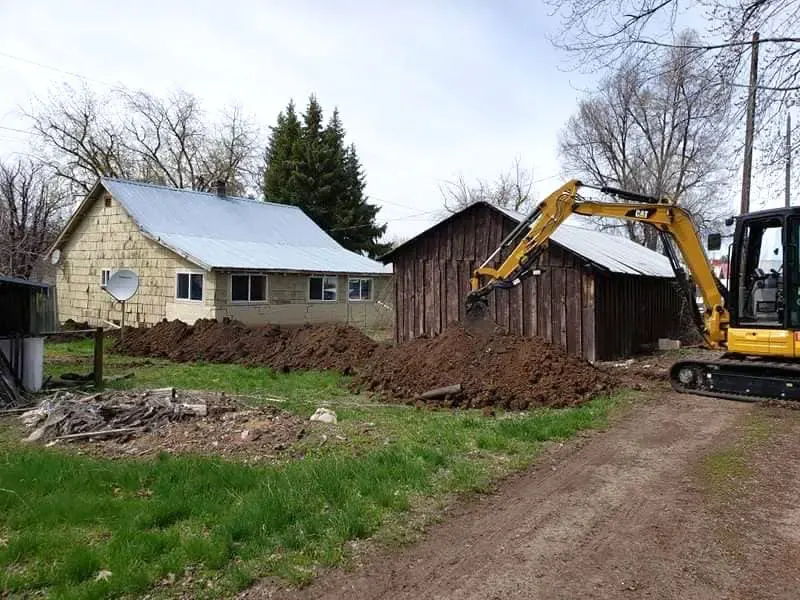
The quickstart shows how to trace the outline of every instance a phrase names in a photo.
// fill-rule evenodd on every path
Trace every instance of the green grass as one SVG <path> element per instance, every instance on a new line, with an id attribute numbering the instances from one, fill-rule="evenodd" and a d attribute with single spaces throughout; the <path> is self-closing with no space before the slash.
<path id="1" fill-rule="evenodd" d="M 705 457 L 700 466 L 700 475 L 708 490 L 711 494 L 723 499 L 727 498 L 736 493 L 752 472 L 749 462 L 750 457 L 755 448 L 761 443 L 769 439 L 773 429 L 772 425 L 760 415 L 749 415 L 742 426 L 741 436 L 732 444 Z"/>
<path id="2" fill-rule="evenodd" d="M 136 371 L 136 377 L 114 385 L 144 385 L 218 389 L 252 394 L 254 399 L 280 394 L 290 410 L 306 414 L 322 401 L 335 409 L 348 444 L 329 444 L 305 453 L 304 458 L 254 466 L 212 458 L 164 455 L 145 460 L 109 460 L 52 448 L 22 446 L 11 426 L 0 423 L 0 594 L 16 595 L 43 592 L 54 598 L 102 598 L 144 593 L 172 574 L 196 596 L 217 597 L 231 594 L 261 576 L 276 575 L 297 583 L 309 580 L 315 566 L 347 564 L 349 541 L 376 536 L 383 540 L 396 536 L 411 509 L 423 500 L 488 489 L 497 477 L 530 464 L 545 440 L 566 439 L 580 430 L 603 426 L 617 398 L 598 399 L 579 407 L 486 418 L 475 411 L 423 411 L 403 406 L 380 406 L 346 392 L 346 378 L 328 373 L 277 374 L 264 369 L 225 365 L 187 365 L 139 361 L 108 355 L 108 372 Z M 48 346 L 48 355 L 59 360 L 57 370 L 72 370 L 91 353 L 90 343 L 73 342 Z M 112 573 L 105 579 L 96 580 L 102 570 Z"/>
<path id="3" fill-rule="evenodd" d="M 104 357 L 104 375 L 111 376 L 135 373 L 133 378 L 109 382 L 108 387 L 117 389 L 171 387 L 183 389 L 202 389 L 222 391 L 243 395 L 254 394 L 286 400 L 291 405 L 301 405 L 327 398 L 333 399 L 349 395 L 345 388 L 346 379 L 339 373 L 318 371 L 278 373 L 271 369 L 262 367 L 249 367 L 234 364 L 190 363 L 177 363 L 165 360 L 117 355 L 107 350 Z M 57 377 L 66 372 L 88 373 L 92 371 L 93 341 L 88 339 L 52 344 L 46 347 L 46 375 Z"/>

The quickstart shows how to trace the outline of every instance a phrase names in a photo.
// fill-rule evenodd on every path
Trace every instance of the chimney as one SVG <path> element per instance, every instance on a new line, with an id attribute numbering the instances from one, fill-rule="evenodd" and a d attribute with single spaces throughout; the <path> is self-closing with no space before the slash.
<path id="1" fill-rule="evenodd" d="M 222 197 L 226 197 L 226 182 L 223 180 L 217 180 L 212 185 L 212 189 L 216 194 L 217 196 Z"/>

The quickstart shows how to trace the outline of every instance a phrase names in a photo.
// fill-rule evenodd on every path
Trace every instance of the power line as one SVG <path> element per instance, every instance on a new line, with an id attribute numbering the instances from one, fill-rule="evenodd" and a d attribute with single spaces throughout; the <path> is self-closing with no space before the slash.
<path id="1" fill-rule="evenodd" d="M 0 51 L 0 56 L 41 68 L 75 77 L 82 80 L 89 81 L 112 87 L 114 84 L 101 80 L 82 75 L 78 73 L 49 65 L 36 61 L 11 54 L 6 52 Z"/>
<path id="2" fill-rule="evenodd" d="M 18 133 L 20 133 L 28 135 L 38 135 L 38 133 L 36 132 L 5 126 L 0 125 L 0 129 L 6 130 Z"/>

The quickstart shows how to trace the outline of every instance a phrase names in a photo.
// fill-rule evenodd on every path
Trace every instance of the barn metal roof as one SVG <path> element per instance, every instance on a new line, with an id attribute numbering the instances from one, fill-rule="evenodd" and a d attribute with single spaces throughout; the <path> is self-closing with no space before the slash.
<path id="1" fill-rule="evenodd" d="M 671 265 L 667 257 L 625 238 L 580 226 L 576 217 L 571 216 L 553 232 L 551 239 L 563 247 L 614 273 L 671 278 L 675 276 Z M 526 215 L 510 209 L 495 207 L 518 223 L 524 220 Z"/>
<path id="2" fill-rule="evenodd" d="M 568 250 L 613 273 L 668 278 L 674 277 L 674 273 L 669 261 L 666 257 L 660 254 L 622 237 L 579 226 L 580 220 L 570 216 L 551 236 L 552 241 Z M 483 201 L 479 201 L 448 217 L 381 257 L 383 261 L 390 261 L 395 253 L 429 231 L 458 216 L 462 212 L 478 204 L 482 204 L 507 216 L 516 222 L 520 222 L 527 216 L 509 209 L 501 208 Z"/>
<path id="3" fill-rule="evenodd" d="M 144 234 L 203 268 L 268 270 L 366 274 L 391 274 L 391 267 L 343 248 L 298 207 L 287 205 L 166 187 L 103 177 L 101 183 L 134 219 Z"/>

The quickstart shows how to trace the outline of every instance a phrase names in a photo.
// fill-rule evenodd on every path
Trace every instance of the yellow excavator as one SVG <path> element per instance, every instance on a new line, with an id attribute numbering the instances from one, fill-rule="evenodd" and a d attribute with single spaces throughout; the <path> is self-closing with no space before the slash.
<path id="1" fill-rule="evenodd" d="M 671 368 L 669 376 L 672 387 L 680 392 L 753 402 L 765 399 L 800 400 L 800 208 L 785 208 L 743 214 L 728 222 L 735 225 L 732 244 L 728 248 L 728 287 L 723 286 L 710 264 L 692 215 L 685 209 L 666 199 L 605 186 L 593 186 L 572 179 L 547 197 L 503 240 L 501 244 L 472 275 L 470 291 L 466 299 L 466 314 L 470 321 L 486 317 L 487 296 L 495 290 L 514 287 L 524 279 L 540 272 L 538 261 L 554 231 L 571 215 L 612 218 L 649 224 L 658 230 L 678 281 L 687 297 L 699 330 L 708 348 L 724 351 L 719 358 L 678 360 Z M 673 245 L 676 245 L 702 297 L 702 315 Z M 579 192 L 583 188 L 596 190 L 614 200 L 606 201 L 582 197 Z M 708 250 L 719 250 L 722 245 L 722 234 L 709 234 L 707 243 Z"/>

